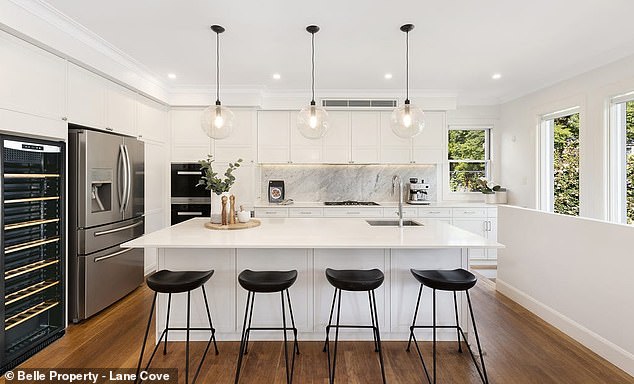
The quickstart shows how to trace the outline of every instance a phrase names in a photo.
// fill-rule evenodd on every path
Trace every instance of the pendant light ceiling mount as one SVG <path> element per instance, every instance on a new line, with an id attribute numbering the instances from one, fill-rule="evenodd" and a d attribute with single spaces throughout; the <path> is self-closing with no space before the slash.
<path id="1" fill-rule="evenodd" d="M 324 108 L 316 106 L 315 97 L 315 47 L 314 43 L 315 35 L 320 29 L 318 25 L 310 25 L 306 27 L 306 31 L 311 34 L 311 100 L 309 106 L 305 107 L 299 112 L 297 122 L 297 127 L 300 133 L 305 137 L 309 139 L 317 139 L 321 138 L 326 134 L 328 127 L 328 123 L 327 121 L 328 115 Z"/>
<path id="2" fill-rule="evenodd" d="M 394 109 L 391 115 L 391 128 L 395 135 L 402 138 L 411 138 L 419 134 L 423 131 L 424 126 L 423 115 L 424 117 L 423 111 L 410 103 L 409 96 L 409 34 L 414 28 L 414 24 L 404 24 L 399 29 L 406 34 L 406 98 L 403 105 Z"/>
<path id="3" fill-rule="evenodd" d="M 234 116 L 233 112 L 229 109 L 221 105 L 219 94 L 220 86 L 220 63 L 219 40 L 219 35 L 225 31 L 225 28 L 219 25 L 212 25 L 211 29 L 216 35 L 216 98 L 215 105 L 207 107 L 203 112 L 201 119 L 201 128 L 210 138 L 217 139 L 223 139 L 228 137 L 232 132 Z"/>

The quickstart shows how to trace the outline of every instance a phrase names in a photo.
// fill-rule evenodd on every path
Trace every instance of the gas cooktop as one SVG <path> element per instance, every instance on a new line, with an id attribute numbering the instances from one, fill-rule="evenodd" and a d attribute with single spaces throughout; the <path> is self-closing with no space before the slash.
<path id="1" fill-rule="evenodd" d="M 347 201 L 336 201 L 324 202 L 325 205 L 333 205 L 338 206 L 336 205 L 347 206 L 358 206 L 362 205 L 371 206 L 375 206 L 379 205 L 378 203 L 374 202 L 369 202 L 353 201 L 349 200 Z"/>

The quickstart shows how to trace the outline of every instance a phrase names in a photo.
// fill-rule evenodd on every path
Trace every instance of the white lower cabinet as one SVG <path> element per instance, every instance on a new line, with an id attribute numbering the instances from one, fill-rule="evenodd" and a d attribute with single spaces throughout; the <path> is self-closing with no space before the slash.
<path id="1" fill-rule="evenodd" d="M 314 326 L 316 330 L 324 330 L 327 324 L 335 288 L 328 282 L 325 276 L 325 268 L 340 269 L 370 269 L 377 268 L 385 272 L 389 269 L 387 250 L 379 249 L 314 249 L 314 264 Z M 364 292 L 353 292 L 343 291 L 341 298 L 341 324 L 371 324 L 369 301 L 368 294 Z M 386 308 L 390 308 L 387 302 L 386 284 L 384 284 L 375 291 L 380 328 L 389 329 L 386 321 L 390 318 L 386 314 Z M 340 329 L 340 338 L 346 339 L 346 335 L 364 334 L 367 339 L 371 339 L 371 332 L 367 329 Z M 334 337 L 334 330 L 330 337 Z"/>
<path id="2" fill-rule="evenodd" d="M 493 240 L 497 240 L 497 208 L 453 208 L 453 218 L 452 223 L 456 226 L 483 237 Z M 497 258 L 497 254 L 496 250 L 475 249 L 471 249 L 470 254 L 470 259 L 476 262 L 493 263 Z"/>
<path id="3" fill-rule="evenodd" d="M 344 207 L 339 207 L 335 208 L 326 208 L 324 211 L 324 217 L 349 217 L 370 218 L 383 217 L 383 208 L 379 207 L 374 208 L 370 208 L 362 207 L 364 208 Z"/>
<path id="4" fill-rule="evenodd" d="M 289 291 L 296 326 L 299 332 L 312 332 L 313 328 L 312 307 L 311 302 L 313 295 L 312 272 L 312 251 L 308 249 L 277 249 L 273 250 L 259 249 L 237 249 L 237 274 L 245 269 L 282 271 L 297 270 L 298 274 L 297 280 Z M 253 309 L 253 327 L 280 327 L 282 323 L 282 317 L 280 293 L 272 294 L 256 294 Z M 247 296 L 247 291 L 237 284 L 237 318 L 241 319 L 244 315 Z M 255 339 L 266 334 L 266 332 L 253 332 L 250 339 Z M 270 332 L 272 337 L 279 338 L 279 331 Z M 290 322 L 288 311 L 286 319 Z M 270 253 L 269 258 L 265 253 Z"/>
<path id="5" fill-rule="evenodd" d="M 391 332 L 408 332 L 412 321 L 418 294 L 421 284 L 411 275 L 410 269 L 444 269 L 448 264 L 455 265 L 461 265 L 466 268 L 465 262 L 459 249 L 408 250 L 404 249 L 391 249 L 391 311 Z M 438 325 L 455 325 L 453 302 L 453 295 L 438 291 L 437 296 L 437 311 L 439 315 L 437 319 Z M 432 324 L 432 300 L 431 289 L 423 289 L 417 321 L 417 324 Z M 420 330 L 416 334 L 425 339 L 429 340 L 424 331 Z M 458 307 L 462 308 L 462 295 L 458 297 Z M 439 330 L 439 335 L 449 332 L 449 330 Z M 451 330 L 452 334 L 455 338 L 455 330 Z"/>
<path id="6" fill-rule="evenodd" d="M 292 218 L 303 217 L 322 217 L 323 215 L 323 208 L 289 208 L 288 212 L 288 216 Z"/>

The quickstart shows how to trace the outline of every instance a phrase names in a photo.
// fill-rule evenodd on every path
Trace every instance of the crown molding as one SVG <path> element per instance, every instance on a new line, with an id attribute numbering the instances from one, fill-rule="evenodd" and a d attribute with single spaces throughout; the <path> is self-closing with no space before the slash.
<path id="1" fill-rule="evenodd" d="M 122 85 L 135 90 L 160 101 L 166 101 L 170 89 L 147 67 L 68 16 L 43 0 L 5 0 L 5 6 L 9 6 L 6 18 L 0 16 L 0 23 L 17 33 L 24 39 L 65 59 L 99 74 Z M 22 17 L 9 18 L 9 14 Z"/>

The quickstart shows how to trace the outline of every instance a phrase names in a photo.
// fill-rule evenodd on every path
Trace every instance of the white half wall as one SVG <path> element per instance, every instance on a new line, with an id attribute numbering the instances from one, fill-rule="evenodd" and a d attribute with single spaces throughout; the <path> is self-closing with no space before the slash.
<path id="1" fill-rule="evenodd" d="M 595 220 L 549 213 L 511 206 L 499 206 L 498 211 L 498 241 L 507 247 L 498 251 L 497 290 L 515 301 L 628 373 L 634 376 L 634 307 L 632 299 L 634 291 L 634 249 L 632 241 L 634 237 L 634 227 Z"/>

